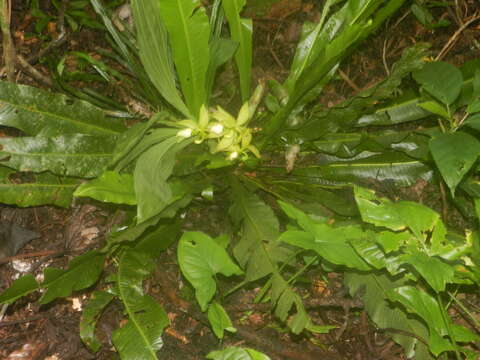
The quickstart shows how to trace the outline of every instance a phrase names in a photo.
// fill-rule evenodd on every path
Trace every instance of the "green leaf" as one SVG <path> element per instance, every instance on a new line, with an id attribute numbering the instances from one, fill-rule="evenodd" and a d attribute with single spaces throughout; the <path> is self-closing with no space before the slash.
<path id="1" fill-rule="evenodd" d="M 402 201 L 395 203 L 385 198 L 378 198 L 373 191 L 358 186 L 354 186 L 355 198 L 361 214 L 363 221 L 370 223 L 376 226 L 382 226 L 394 231 L 404 230 L 409 227 L 418 239 L 423 238 L 422 232 L 433 229 L 439 221 L 439 214 L 427 207 L 421 204 L 407 201 Z"/>
<path id="2" fill-rule="evenodd" d="M 74 196 L 79 197 L 89 197 L 99 201 L 119 204 L 136 205 L 137 201 L 135 195 L 133 176 L 130 174 L 122 174 L 112 171 L 106 171 L 98 178 L 90 181 L 90 182 L 81 184 L 74 193 Z"/>
<path id="3" fill-rule="evenodd" d="M 208 310 L 207 316 L 211 326 L 215 334 L 219 339 L 223 339 L 225 330 L 231 332 L 236 332 L 236 329 L 234 328 L 229 316 L 223 307 L 217 302 L 213 302 L 213 303 L 209 305 Z"/>
<path id="4" fill-rule="evenodd" d="M 264 203 L 257 195 L 248 192 L 242 187 L 238 186 L 234 186 L 232 196 L 233 204 L 230 210 L 230 216 L 237 225 L 242 225 L 240 239 L 233 249 L 234 256 L 242 267 L 246 269 L 246 280 L 253 281 L 263 277 L 273 272 L 275 266 L 271 258 L 274 258 L 276 245 L 275 241 L 279 233 L 279 223 L 271 208 Z"/>
<path id="5" fill-rule="evenodd" d="M 149 134 L 148 131 L 158 122 L 167 119 L 167 112 L 160 112 L 155 114 L 146 122 L 140 122 L 135 124 L 118 136 L 118 140 L 116 144 L 113 157 L 110 166 L 117 165 L 117 170 L 120 170 L 136 157 L 131 156 L 132 151 L 137 149 L 140 142 Z M 159 139 L 159 142 L 165 138 L 175 136 L 178 131 L 177 129 L 162 128 L 155 130 L 163 133 L 164 137 Z M 123 167 L 118 164 L 122 159 Z M 142 152 L 146 149 L 142 149 Z"/>
<path id="6" fill-rule="evenodd" d="M 385 152 L 380 154 L 373 154 L 370 156 L 360 156 L 356 159 L 333 161 L 325 164 L 311 165 L 304 167 L 297 167 L 292 171 L 291 175 L 310 180 L 311 183 L 326 185 L 352 184 L 360 182 L 371 181 L 372 178 L 379 181 L 394 180 L 395 184 L 407 186 L 415 184 L 419 178 L 429 181 L 432 176 L 432 169 L 420 161 L 412 158 L 400 152 Z"/>
<path id="7" fill-rule="evenodd" d="M 143 234 L 140 238 L 135 248 L 137 251 L 141 251 L 149 254 L 153 257 L 157 257 L 172 244 L 179 238 L 181 221 L 176 221 L 166 224 L 161 224 Z"/>
<path id="8" fill-rule="evenodd" d="M 257 351 L 252 349 L 247 348 L 233 347 L 229 347 L 223 350 L 210 352 L 207 356 L 207 359 L 218 360 L 271 360 L 268 356 Z"/>
<path id="9" fill-rule="evenodd" d="M 465 175 L 470 169 L 480 154 L 480 141 L 471 135 L 459 131 L 449 134 L 440 134 L 431 139 L 429 146 L 434 160 L 442 176 L 449 188 L 453 196 L 457 186 Z"/>
<path id="10" fill-rule="evenodd" d="M 99 278 L 103 270 L 105 255 L 97 251 L 91 251 L 73 259 L 69 264 L 69 268 L 65 270 L 49 267 L 44 270 L 44 280 L 40 287 L 48 288 L 39 301 L 41 304 L 46 304 L 59 297 L 67 297 L 74 291 L 81 290 L 93 285 Z"/>
<path id="11" fill-rule="evenodd" d="M 271 298 L 272 302 L 275 306 L 275 314 L 280 320 L 285 321 L 290 316 L 287 323 L 289 327 L 294 334 L 300 334 L 305 328 L 313 325 L 303 305 L 301 297 L 295 293 L 288 283 L 278 272 L 275 272 L 272 277 L 271 294 Z M 294 308 L 296 311 L 292 312 Z"/>
<path id="12" fill-rule="evenodd" d="M 402 57 L 393 65 L 391 75 L 377 85 L 365 90 L 332 108 L 327 109 L 318 105 L 314 107 L 311 119 L 294 133 L 301 139 L 306 140 L 318 139 L 323 136 L 334 133 L 340 129 L 344 132 L 351 131 L 352 126 L 367 126 L 371 124 L 388 125 L 405 121 L 416 120 L 431 114 L 416 105 L 419 101 L 418 99 L 397 100 L 394 106 L 390 105 L 375 109 L 371 107 L 376 103 L 383 103 L 382 100 L 394 98 L 403 79 L 413 71 L 423 67 L 424 59 L 427 55 L 428 45 L 420 42 L 404 51 Z"/>
<path id="13" fill-rule="evenodd" d="M 32 137 L 0 138 L 0 146 L 2 146 L 0 153 L 0 157 L 6 158 L 2 164 L 20 171 L 27 171 L 38 172 L 49 171 L 57 175 L 87 178 L 91 178 L 100 175 L 102 171 L 111 160 L 113 150 L 115 142 L 115 137 L 103 137 L 79 134 L 55 136 L 50 138 L 40 136 Z"/>
<path id="14" fill-rule="evenodd" d="M 201 106 L 206 103 L 206 74 L 208 69 L 210 58 L 209 48 L 210 24 L 204 8 L 199 0 L 165 0 L 157 2 L 160 10 L 154 14 L 161 17 L 167 29 L 176 69 L 183 93 L 189 109 L 192 114 L 197 117 Z"/>
<path id="15" fill-rule="evenodd" d="M 33 275 L 28 274 L 14 281 L 12 285 L 0 294 L 0 304 L 10 304 L 22 297 L 38 289 L 39 286 Z"/>
<path id="16" fill-rule="evenodd" d="M 409 254 L 405 254 L 401 256 L 402 260 L 413 266 L 434 290 L 437 293 L 445 290 L 446 284 L 453 282 L 454 276 L 454 267 L 451 265 L 441 261 L 440 259 L 434 257 L 430 257 L 424 253 L 419 251 L 414 251 Z"/>
<path id="17" fill-rule="evenodd" d="M 64 207 L 70 206 L 74 190 L 78 185 L 78 180 L 58 177 L 49 173 L 36 174 L 32 176 L 31 182 L 27 182 L 19 183 L 10 177 L 14 172 L 8 168 L 0 167 L 0 172 L 2 176 L 0 176 L 0 202 L 7 204 L 16 205 L 20 207 L 25 207 L 43 205 L 49 204 Z"/>
<path id="18" fill-rule="evenodd" d="M 253 29 L 251 19 L 244 19 L 239 16 L 246 3 L 246 0 L 222 0 L 222 3 L 229 26 L 232 39 L 238 43 L 238 48 L 235 54 L 235 58 L 239 73 L 241 93 L 243 103 L 249 99 L 251 90 L 251 79 L 252 57 L 252 33 Z"/>
<path id="19" fill-rule="evenodd" d="M 170 186 L 167 181 L 172 172 L 175 162 L 175 157 L 176 153 L 188 144 L 188 140 L 178 144 L 177 137 L 171 137 L 151 147 L 138 158 L 134 172 L 134 184 L 136 197 L 138 205 L 138 221 L 142 222 L 159 213 L 169 204 L 176 200 Z"/>
<path id="20" fill-rule="evenodd" d="M 220 38 L 216 38 L 211 41 L 210 46 L 210 60 L 209 67 L 207 72 L 206 81 L 207 96 L 210 96 L 214 83 L 216 73 L 217 69 L 225 63 L 234 55 L 238 48 L 238 43 L 234 41 L 227 39 Z"/>
<path id="21" fill-rule="evenodd" d="M 399 286 L 403 285 L 404 280 L 393 280 L 390 276 L 370 273 L 353 273 L 347 272 L 345 275 L 345 282 L 349 289 L 351 296 L 360 296 L 370 317 L 380 329 L 396 329 L 405 331 L 412 334 L 415 334 L 425 339 L 428 337 L 428 330 L 422 322 L 410 317 L 403 311 L 397 307 L 392 307 L 387 300 L 386 293 L 391 290 Z M 429 354 L 428 349 L 424 344 L 413 337 L 404 335 L 397 333 L 392 333 L 393 340 L 402 346 L 405 352 L 406 357 L 410 358 L 414 357 L 418 359 L 432 359 Z M 420 357 L 420 352 L 427 355 Z"/>
<path id="22" fill-rule="evenodd" d="M 432 62 L 426 63 L 422 69 L 413 73 L 413 78 L 428 92 L 443 103 L 449 105 L 455 101 L 459 95 L 463 84 L 463 77 L 461 71 L 454 66 L 445 62 L 440 61 L 436 62 Z"/>
<path id="23" fill-rule="evenodd" d="M 302 231 L 289 230 L 280 235 L 279 240 L 288 244 L 299 247 L 303 249 L 315 251 L 319 256 L 333 264 L 340 265 L 344 265 L 355 269 L 364 270 L 370 270 L 371 268 L 354 250 L 351 246 L 348 241 L 362 235 L 361 229 L 355 226 L 335 229 L 325 224 L 318 224 L 315 229 L 315 235 Z"/>
<path id="24" fill-rule="evenodd" d="M 20 85 L 0 80 L 0 124 L 16 128 L 31 136 L 39 135 L 46 136 L 53 136 L 79 133 L 92 135 L 107 136 L 116 135 L 125 129 L 124 125 L 116 120 L 106 118 L 103 111 L 84 101 L 72 100 L 63 95 L 51 93 L 47 91 L 24 85 Z"/>
<path id="25" fill-rule="evenodd" d="M 180 96 L 177 90 L 175 78 L 175 73 L 170 50 L 167 30 L 161 18 L 161 1 L 137 0 L 132 3 L 133 12 L 137 33 L 137 37 L 141 60 L 147 73 L 157 89 L 167 101 L 185 116 L 190 117 L 189 111 Z M 176 15 L 173 19 L 177 20 Z"/>
<path id="26" fill-rule="evenodd" d="M 186 232 L 179 241 L 178 250 L 178 260 L 182 273 L 192 285 L 195 289 L 195 294 L 202 311 L 205 311 L 209 302 L 216 292 L 216 284 L 214 278 L 216 274 L 220 273 L 226 276 L 237 275 L 243 274 L 241 269 L 233 263 L 224 248 L 219 245 L 207 235 L 200 232 Z"/>
<path id="27" fill-rule="evenodd" d="M 418 106 L 432 113 L 440 116 L 444 118 L 445 119 L 449 120 L 451 116 L 450 115 L 445 107 L 435 101 L 428 101 L 420 103 L 419 102 Z"/>
<path id="28" fill-rule="evenodd" d="M 84 307 L 80 321 L 80 336 L 82 340 L 91 350 L 95 352 L 99 350 L 101 346 L 95 335 L 95 329 L 97 321 L 105 307 L 109 304 L 114 297 L 113 294 L 103 291 L 94 291 L 91 296 L 88 304 Z"/>
<path id="29" fill-rule="evenodd" d="M 118 288 L 118 295 L 124 306 L 128 319 L 127 323 L 120 328 L 114 331 L 112 335 L 112 340 L 121 358 L 126 360 L 135 359 L 148 359 L 157 360 L 156 352 L 163 346 L 163 341 L 161 337 L 164 329 L 169 323 L 167 315 L 163 308 L 151 296 L 143 294 L 143 288 L 142 283 L 145 277 L 148 276 L 155 266 L 152 258 L 149 254 L 139 251 L 129 249 L 123 252 L 119 261 L 118 271 L 116 275 L 116 281 Z"/>
<path id="30" fill-rule="evenodd" d="M 297 221 L 298 223 L 305 231 L 289 230 L 281 234 L 278 241 L 282 241 L 295 246 L 314 251 L 323 258 L 332 263 L 338 265 L 343 265 L 361 270 L 370 270 L 371 268 L 364 260 L 360 258 L 350 244 L 350 240 L 365 236 L 363 231 L 360 226 L 355 225 L 338 227 L 333 227 L 327 224 L 314 221 L 305 214 L 291 205 L 287 203 L 279 201 L 279 204 L 289 217 Z"/>
<path id="31" fill-rule="evenodd" d="M 429 328 L 429 347 L 431 352 L 436 356 L 445 351 L 455 350 L 453 346 L 448 340 L 443 338 L 448 332 L 447 325 L 445 322 L 442 312 L 443 311 L 437 301 L 425 292 L 411 286 L 403 286 L 387 292 L 387 296 L 393 301 L 397 301 L 404 305 L 409 312 L 416 314 L 422 318 L 425 321 Z"/>

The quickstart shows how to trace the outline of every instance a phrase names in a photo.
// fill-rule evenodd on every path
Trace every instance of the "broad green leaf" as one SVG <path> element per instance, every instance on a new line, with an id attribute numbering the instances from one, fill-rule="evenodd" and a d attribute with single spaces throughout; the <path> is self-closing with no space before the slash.
<path id="1" fill-rule="evenodd" d="M 92 135 L 107 136 L 116 135 L 125 130 L 124 125 L 113 119 L 107 119 L 103 111 L 86 102 L 67 98 L 65 95 L 56 94 L 25 85 L 20 85 L 0 80 L 0 124 L 16 128 L 31 136 L 39 135 L 46 136 L 53 136 L 79 133 Z"/>
<path id="2" fill-rule="evenodd" d="M 443 103 L 449 105 L 455 101 L 459 95 L 463 84 L 463 77 L 461 71 L 454 66 L 445 62 L 439 61 L 426 63 L 423 68 L 413 73 L 413 78 L 428 92 Z"/>
<path id="3" fill-rule="evenodd" d="M 342 189 L 333 189 L 329 186 L 325 186 L 314 184 L 309 184 L 301 179 L 283 180 L 275 179 L 267 182 L 267 186 L 274 192 L 286 199 L 294 199 L 301 202 L 296 205 L 305 211 L 306 207 L 310 209 L 314 208 L 318 209 L 306 212 L 328 215 L 326 208 L 338 214 L 345 216 L 354 216 L 358 215 L 358 211 L 350 191 Z"/>
<path id="4" fill-rule="evenodd" d="M 370 273 L 353 273 L 349 272 L 345 274 L 345 282 L 349 289 L 351 296 L 360 296 L 370 317 L 380 329 L 398 329 L 417 335 L 426 340 L 428 336 L 428 330 L 422 322 L 410 317 L 403 311 L 397 307 L 393 307 L 387 300 L 386 293 L 391 290 L 403 285 L 403 280 L 394 280 L 389 276 Z M 429 354 L 428 349 L 424 344 L 413 337 L 396 333 L 392 333 L 393 340 L 402 346 L 408 359 L 414 356 L 416 359 L 431 360 L 432 358 Z M 424 357 L 420 357 L 420 353 L 424 354 Z"/>
<path id="5" fill-rule="evenodd" d="M 207 359 L 216 360 L 271 360 L 268 356 L 257 351 L 252 349 L 247 348 L 233 347 L 229 347 L 223 350 L 210 352 L 207 356 Z"/>
<path id="6" fill-rule="evenodd" d="M 167 30 L 161 18 L 161 2 L 149 0 L 134 0 L 132 4 L 133 13 L 135 21 L 140 57 L 147 73 L 157 89 L 167 101 L 185 116 L 189 117 L 190 113 L 177 91 L 174 66 L 172 61 Z M 176 16 L 172 19 L 179 20 Z"/>
<path id="7" fill-rule="evenodd" d="M 156 123 L 160 120 L 164 120 L 167 118 L 167 114 L 164 112 L 154 114 L 147 122 L 140 122 L 133 125 L 117 137 L 117 141 L 111 163 L 109 164 L 112 166 L 117 165 L 119 161 L 129 156 L 132 151 L 137 145 L 144 137 L 151 128 Z M 170 134 L 165 137 L 170 137 L 175 135 L 178 130 L 174 129 L 170 129 Z"/>
<path id="8" fill-rule="evenodd" d="M 31 182 L 26 182 L 20 183 L 14 180 L 11 176 L 14 172 L 4 167 L 0 167 L 0 172 L 5 175 L 0 177 L 0 202 L 7 204 L 16 205 L 20 207 L 25 207 L 43 205 L 49 204 L 64 207 L 68 207 L 71 202 L 75 188 L 78 186 L 79 181 L 75 179 L 58 177 L 49 173 L 44 173 L 32 175 Z"/>
<path id="9" fill-rule="evenodd" d="M 49 171 L 57 175 L 87 178 L 99 176 L 111 159 L 115 142 L 115 137 L 103 137 L 79 134 L 72 134 L 70 135 L 62 135 L 50 138 L 41 136 L 31 137 L 1 138 L 0 143 L 1 148 L 0 157 L 5 159 L 2 164 L 20 171 L 25 171 L 38 172 Z"/>
<path id="10" fill-rule="evenodd" d="M 235 54 L 235 58 L 239 73 L 241 93 L 243 103 L 249 99 L 251 90 L 251 79 L 252 57 L 252 34 L 253 28 L 251 19 L 245 19 L 240 17 L 241 12 L 246 3 L 246 0 L 222 0 L 222 3 L 229 26 L 232 39 L 238 43 L 238 48 Z"/>
<path id="11" fill-rule="evenodd" d="M 189 143 L 186 141 L 179 143 L 177 137 L 171 137 L 151 147 L 138 158 L 134 172 L 134 184 L 136 197 L 138 205 L 138 221 L 142 222 L 159 213 L 168 205 L 175 200 L 174 195 L 170 186 L 167 181 L 174 167 L 176 153 Z"/>
<path id="12" fill-rule="evenodd" d="M 118 289 L 119 297 L 124 306 L 125 312 L 128 317 L 127 323 L 112 333 L 112 340 L 121 358 L 126 360 L 135 359 L 148 359 L 157 360 L 156 352 L 163 346 L 163 341 L 161 337 L 164 329 L 169 323 L 167 315 L 163 308 L 150 296 L 143 293 L 143 281 L 150 273 L 154 267 L 154 263 L 150 254 L 134 250 L 128 249 L 121 255 L 116 276 L 116 281 Z"/>
<path id="13" fill-rule="evenodd" d="M 151 147 L 169 138 L 176 136 L 178 129 L 164 128 L 159 128 L 146 132 L 148 128 L 135 139 L 124 141 L 118 141 L 116 152 L 114 159 L 118 160 L 112 163 L 116 163 L 115 170 L 120 171 L 132 163 L 141 155 Z M 134 139 L 136 134 L 132 133 L 129 137 Z"/>
<path id="14" fill-rule="evenodd" d="M 171 223 L 163 224 L 163 223 L 148 231 L 141 235 L 138 242 L 135 247 L 136 251 L 141 251 L 149 254 L 153 257 L 157 257 L 173 243 L 179 238 L 180 232 L 180 228 L 181 222 L 177 220 Z"/>
<path id="15" fill-rule="evenodd" d="M 67 297 L 74 291 L 81 290 L 93 285 L 99 278 L 103 270 L 105 255 L 97 251 L 91 251 L 73 259 L 69 264 L 68 269 L 65 270 L 49 267 L 44 270 L 44 280 L 40 287 L 48 288 L 39 301 L 42 304 L 46 304 L 59 297 Z"/>
<path id="16" fill-rule="evenodd" d="M 387 126 L 414 121 L 425 118 L 431 115 L 431 112 L 421 107 L 418 98 L 403 101 L 386 108 L 381 108 L 371 114 L 362 115 L 357 122 L 358 126 L 364 127 L 369 126 L 383 125 Z"/>
<path id="17" fill-rule="evenodd" d="M 192 114 L 197 117 L 201 106 L 206 103 L 207 98 L 206 89 L 206 74 L 208 69 L 210 58 L 209 48 L 210 24 L 204 8 L 199 0 L 162 0 L 157 2 L 160 11 L 154 12 L 155 16 L 160 16 L 163 21 L 168 32 L 169 40 L 173 55 L 175 66 L 187 106 Z"/>
<path id="18" fill-rule="evenodd" d="M 418 103 L 418 106 L 432 113 L 440 116 L 444 118 L 445 119 L 449 120 L 451 116 L 449 114 L 446 108 L 439 103 L 435 101 L 425 101 L 427 102 Z"/>
<path id="19" fill-rule="evenodd" d="M 451 329 L 455 339 L 458 342 L 466 342 L 464 343 L 472 342 L 476 342 L 480 341 L 480 336 L 472 332 L 472 331 L 465 327 L 460 325 L 455 324 L 451 324 Z"/>
<path id="20" fill-rule="evenodd" d="M 14 281 L 12 285 L 0 294 L 0 304 L 10 304 L 22 297 L 38 289 L 39 286 L 33 275 L 28 274 Z"/>
<path id="21" fill-rule="evenodd" d="M 195 289 L 195 294 L 202 311 L 205 311 L 209 302 L 216 292 L 216 284 L 214 278 L 216 274 L 222 274 L 226 276 L 238 275 L 242 274 L 241 269 L 232 262 L 225 249 L 219 245 L 207 235 L 200 232 L 186 232 L 179 241 L 178 248 L 178 260 L 182 273 L 192 285 Z"/>
<path id="22" fill-rule="evenodd" d="M 476 100 L 475 100 L 471 103 L 468 106 L 466 111 L 470 114 L 476 113 L 480 112 L 480 100 L 478 99 Z"/>
<path id="23" fill-rule="evenodd" d="M 382 248 L 387 254 L 393 251 L 397 251 L 411 236 L 411 235 L 408 231 L 400 232 L 387 231 L 383 231 L 376 234 L 376 242 L 380 244 Z"/>
<path id="24" fill-rule="evenodd" d="M 303 231 L 288 230 L 280 235 L 279 240 L 288 244 L 299 247 L 303 249 L 315 251 L 319 256 L 333 264 L 345 266 L 360 270 L 370 270 L 371 268 L 355 251 L 351 246 L 348 241 L 358 236 L 362 236 L 362 230 L 358 227 L 340 227 L 336 229 L 332 228 L 325 224 L 320 224 L 316 227 L 315 234 L 311 234 Z"/>
<path id="25" fill-rule="evenodd" d="M 225 63 L 234 55 L 238 48 L 238 43 L 234 41 L 228 39 L 220 38 L 215 38 L 210 43 L 210 60 L 209 67 L 207 73 L 206 80 L 206 84 L 207 96 L 210 96 L 214 83 L 216 72 L 220 66 L 221 66 Z"/>
<path id="26" fill-rule="evenodd" d="M 429 347 L 431 352 L 436 356 L 445 351 L 453 350 L 454 348 L 448 340 L 442 337 L 448 334 L 447 327 L 448 326 L 445 322 L 440 305 L 435 299 L 423 291 L 411 286 L 404 286 L 387 291 L 387 296 L 393 301 L 397 301 L 404 305 L 409 312 L 416 314 L 422 318 L 425 321 L 429 328 Z"/>
<path id="27" fill-rule="evenodd" d="M 407 201 L 402 201 L 395 203 L 385 198 L 378 198 L 373 191 L 358 186 L 354 186 L 355 198 L 361 214 L 363 221 L 370 223 L 376 226 L 381 226 L 397 231 L 406 229 L 407 227 L 411 229 L 415 236 L 419 239 L 423 238 L 422 232 L 433 229 L 439 221 L 439 214 L 427 207 L 421 204 Z"/>
<path id="28" fill-rule="evenodd" d="M 447 283 L 452 283 L 454 278 L 454 267 L 450 264 L 448 264 L 435 257 L 431 257 L 420 251 L 414 251 L 411 253 L 402 255 L 401 258 L 407 263 L 414 267 L 433 289 L 436 293 L 444 291 Z"/>
<path id="29" fill-rule="evenodd" d="M 305 214 L 291 205 L 287 203 L 279 201 L 279 204 L 289 217 L 297 221 L 301 228 L 306 231 L 289 230 L 281 234 L 278 241 L 282 241 L 295 246 L 314 251 L 324 259 L 336 265 L 343 265 L 361 270 L 369 270 L 372 268 L 363 260 L 362 260 L 351 246 L 349 241 L 354 239 L 366 236 L 360 226 L 355 225 L 336 227 L 323 223 L 317 222 L 310 218 Z"/>
<path id="30" fill-rule="evenodd" d="M 412 158 L 400 152 L 385 152 L 380 154 L 372 154 L 366 157 L 348 161 L 335 161 L 327 164 L 311 165 L 304 167 L 298 167 L 293 170 L 291 174 L 310 181 L 310 183 L 326 185 L 352 184 L 360 182 L 370 181 L 374 179 L 379 181 L 392 180 L 399 185 L 407 186 L 415 184 L 419 178 L 429 181 L 432 176 L 432 169 L 420 161 Z"/>
<path id="31" fill-rule="evenodd" d="M 275 315 L 283 321 L 286 321 L 288 316 L 289 318 L 287 323 L 291 331 L 295 334 L 299 334 L 307 327 L 313 325 L 303 305 L 302 299 L 298 294 L 294 292 L 290 285 L 283 278 L 277 271 L 272 275 L 271 298 L 272 302 L 275 306 Z"/>
<path id="32" fill-rule="evenodd" d="M 373 267 L 377 269 L 382 269 L 387 267 L 386 255 L 379 245 L 371 239 L 366 237 L 354 239 L 350 241 L 351 246 L 356 250 L 363 260 Z M 388 269 L 390 273 L 395 272 L 396 269 Z"/>
<path id="33" fill-rule="evenodd" d="M 236 332 L 236 329 L 234 328 L 229 316 L 223 307 L 217 302 L 213 302 L 213 303 L 209 305 L 207 314 L 209 322 L 212 327 L 214 333 L 219 339 L 223 339 L 225 330 L 231 332 Z"/>
<path id="34" fill-rule="evenodd" d="M 94 291 L 91 296 L 88 304 L 84 307 L 80 321 L 80 336 L 82 340 L 94 353 L 100 349 L 101 345 L 95 335 L 95 329 L 97 321 L 105 307 L 109 304 L 114 297 L 114 295 L 105 291 Z"/>
<path id="35" fill-rule="evenodd" d="M 327 109 L 318 105 L 314 107 L 311 119 L 295 132 L 295 136 L 305 141 L 319 138 L 336 132 L 340 129 L 344 132 L 350 132 L 353 126 L 369 125 L 370 122 L 375 123 L 376 119 L 381 120 L 380 125 L 389 125 L 400 122 L 414 120 L 427 116 L 431 114 L 415 105 L 420 101 L 417 99 L 405 101 L 397 100 L 397 105 L 376 109 L 372 106 L 386 99 L 390 99 L 395 96 L 403 78 L 409 75 L 413 71 L 422 67 L 429 47 L 425 44 L 419 43 L 405 50 L 400 60 L 395 63 L 389 77 L 375 86 L 361 92 L 357 95 L 332 108 Z M 372 118 L 363 120 L 365 116 Z M 420 117 L 417 111 L 421 112 Z M 413 102 L 413 106 L 409 105 Z"/>
<path id="36" fill-rule="evenodd" d="M 457 186 L 465 175 L 470 169 L 480 154 L 480 141 L 471 135 L 464 132 L 459 131 L 454 133 L 438 135 L 431 139 L 429 146 L 434 160 L 442 176 L 449 188 L 453 196 Z"/>
<path id="37" fill-rule="evenodd" d="M 257 195 L 247 192 L 242 186 L 234 186 L 232 196 L 233 204 L 230 210 L 230 215 L 235 223 L 241 226 L 241 236 L 233 251 L 235 257 L 239 263 L 246 271 L 246 277 L 249 281 L 253 281 L 272 273 L 275 267 L 273 260 L 275 244 L 274 243 L 279 233 L 279 223 L 271 208 L 264 203 Z"/>
<path id="38" fill-rule="evenodd" d="M 74 193 L 74 196 L 79 197 L 89 197 L 99 201 L 119 204 L 136 205 L 137 201 L 135 195 L 133 176 L 130 174 L 122 174 L 112 171 L 106 171 L 98 178 L 82 184 L 78 187 Z"/>

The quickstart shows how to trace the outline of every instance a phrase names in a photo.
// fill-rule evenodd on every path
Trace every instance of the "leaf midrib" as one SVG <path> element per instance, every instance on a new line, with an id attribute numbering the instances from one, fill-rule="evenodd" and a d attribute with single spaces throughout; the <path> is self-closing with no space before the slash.
<path id="1" fill-rule="evenodd" d="M 157 360 L 156 352 L 152 348 L 147 336 L 142 330 L 143 330 L 136 318 L 135 314 L 130 307 L 128 302 L 127 297 L 123 291 L 124 287 L 120 286 L 121 282 L 121 276 L 123 267 L 120 263 L 120 268 L 117 274 L 117 282 L 119 290 L 121 300 L 125 307 L 125 309 L 129 317 L 129 321 L 132 321 L 137 332 L 140 336 L 142 340 L 145 344 L 146 349 L 147 349 L 151 356 L 151 358 Z"/>

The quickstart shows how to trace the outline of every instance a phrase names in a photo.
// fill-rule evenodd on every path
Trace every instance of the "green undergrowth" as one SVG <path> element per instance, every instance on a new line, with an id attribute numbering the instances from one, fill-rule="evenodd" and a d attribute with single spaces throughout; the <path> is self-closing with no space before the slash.
<path id="1" fill-rule="evenodd" d="M 0 171 L 0 202 L 24 207 L 46 204 L 69 207 L 73 198 L 89 198 L 127 209 L 130 221 L 108 234 L 105 245 L 73 259 L 67 269 L 45 268 L 43 282 L 27 274 L 0 295 L 0 303 L 11 303 L 34 291 L 42 290 L 40 305 L 96 285 L 82 316 L 79 336 L 94 353 L 102 347 L 95 335 L 96 321 L 111 301 L 123 304 L 125 323 L 112 333 L 112 342 L 122 359 L 155 359 L 162 346 L 162 333 L 170 323 L 163 307 L 142 288 L 143 281 L 151 274 L 160 253 L 176 242 L 178 267 L 194 292 L 200 311 L 205 312 L 213 332 L 221 341 L 237 330 L 222 302 L 237 289 L 254 285 L 261 288 L 254 302 L 269 302 L 274 316 L 292 333 L 328 333 L 336 326 L 316 323 L 306 310 L 297 286 L 307 270 L 342 273 L 350 296 L 361 298 L 372 322 L 401 346 L 409 359 L 477 359 L 480 324 L 459 295 L 478 293 L 480 250 L 477 227 L 458 232 L 448 229 L 437 212 L 419 203 L 384 199 L 365 186 L 373 182 L 411 187 L 420 180 L 447 187 L 446 197 L 476 224 L 480 210 L 478 176 L 480 93 L 480 63 L 476 59 L 459 67 L 443 62 L 429 62 L 429 45 L 419 43 L 405 50 L 385 80 L 328 110 L 317 103 L 325 85 L 333 79 L 340 63 L 404 4 L 404 0 L 326 0 L 318 23 L 305 22 L 287 80 L 282 83 L 272 80 L 252 84 L 252 21 L 241 16 L 246 0 L 217 0 L 206 6 L 195 0 L 132 0 L 135 31 L 121 30 L 111 22 L 108 11 L 99 0 L 91 0 L 125 73 L 117 72 L 87 58 L 106 78 L 124 79 L 134 98 L 148 110 L 129 127 L 124 122 L 125 111 L 99 99 L 94 104 L 23 85 L 0 82 L 0 124 L 20 130 L 25 136 L 0 139 L 2 160 Z M 182 230 L 194 201 L 196 207 L 221 206 L 230 230 L 220 234 Z M 212 95 L 218 74 L 226 64 L 233 64 L 238 72 L 239 109 L 223 109 Z M 248 348 L 229 347 L 206 355 L 210 359 L 268 359 L 267 355 Z M 449 308 L 456 305 L 472 326 L 466 327 L 455 321 Z M 17 173 L 29 173 L 32 182 L 15 181 Z M 398 130 L 403 123 L 412 130 Z M 104 269 L 107 260 L 115 266 Z"/>

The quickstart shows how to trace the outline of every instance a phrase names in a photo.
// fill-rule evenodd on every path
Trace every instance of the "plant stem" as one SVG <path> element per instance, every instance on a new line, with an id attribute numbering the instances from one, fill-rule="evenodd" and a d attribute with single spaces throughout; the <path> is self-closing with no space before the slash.
<path id="1" fill-rule="evenodd" d="M 448 292 L 449 295 L 454 302 L 469 316 L 471 320 L 475 325 L 477 329 L 477 331 L 480 331 L 480 322 L 476 320 L 476 319 L 470 311 L 464 306 L 462 302 L 455 297 L 451 292 Z"/>
<path id="2" fill-rule="evenodd" d="M 0 18 L 0 24 L 3 37 L 3 54 L 5 65 L 7 77 L 8 81 L 13 82 L 15 81 L 15 49 L 12 40 L 10 30 L 11 6 L 10 0 L 0 0 L 1 11 Z"/>
<path id="3" fill-rule="evenodd" d="M 457 360 L 462 360 L 461 356 L 458 349 L 458 345 L 457 344 L 452 330 L 450 324 L 450 319 L 448 318 L 448 314 L 447 310 L 444 306 L 441 297 L 439 293 L 437 293 L 437 301 L 440 307 L 445 326 L 449 337 L 452 344 L 453 345 L 456 357 Z"/>

